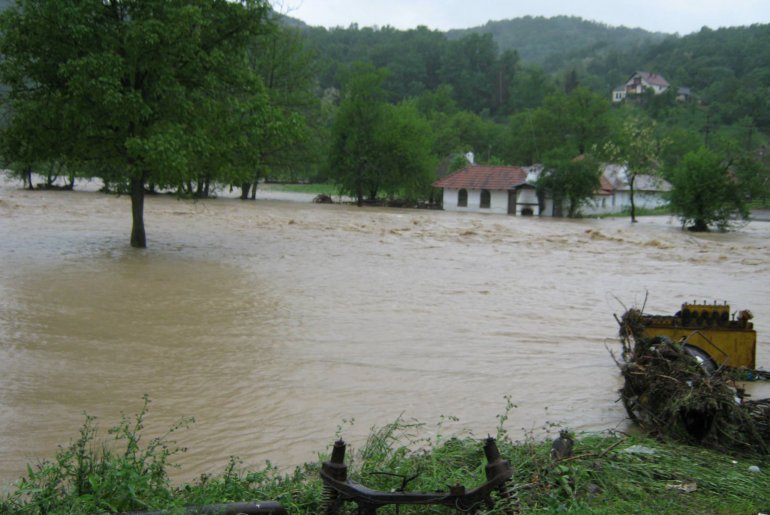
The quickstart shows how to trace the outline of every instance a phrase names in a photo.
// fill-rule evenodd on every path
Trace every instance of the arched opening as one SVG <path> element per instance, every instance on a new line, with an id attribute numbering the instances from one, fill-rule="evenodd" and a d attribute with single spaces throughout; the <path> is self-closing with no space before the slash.
<path id="1" fill-rule="evenodd" d="M 489 190 L 481 190 L 480 203 L 480 208 L 490 208 L 491 202 L 491 195 Z"/>
<path id="2" fill-rule="evenodd" d="M 458 201 L 457 203 L 458 207 L 467 207 L 468 197 L 468 193 L 466 189 L 460 189 L 458 193 Z"/>
<path id="3" fill-rule="evenodd" d="M 521 215 L 524 216 L 533 216 L 534 214 L 533 210 L 531 208 L 527 207 L 528 208 L 523 208 L 521 211 Z"/>

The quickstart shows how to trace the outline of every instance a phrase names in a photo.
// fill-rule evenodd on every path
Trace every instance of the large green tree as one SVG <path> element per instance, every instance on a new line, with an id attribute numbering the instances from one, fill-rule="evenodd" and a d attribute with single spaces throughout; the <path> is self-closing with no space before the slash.
<path id="1" fill-rule="evenodd" d="M 254 146 L 257 155 L 252 163 L 250 177 L 239 184 L 242 190 L 241 199 L 255 198 L 258 180 L 265 176 L 293 178 L 290 174 L 299 166 L 309 168 L 317 159 L 320 150 L 320 138 L 325 135 L 320 118 L 320 100 L 316 94 L 315 62 L 313 53 L 306 47 L 304 39 L 298 30 L 277 23 L 252 43 L 249 49 L 249 66 L 262 80 L 266 88 L 270 109 L 267 123 L 261 124 L 259 144 Z"/>
<path id="2" fill-rule="evenodd" d="M 218 151 L 217 131 L 200 125 L 218 122 L 223 116 L 240 115 L 240 107 L 253 108 L 253 100 L 238 104 L 220 93 L 224 90 L 246 92 L 260 90 L 244 71 L 247 43 L 262 30 L 270 6 L 263 0 L 82 0 L 20 0 L 17 6 L 4 12 L 0 21 L 0 52 L 3 56 L 0 80 L 10 86 L 9 99 L 12 116 L 9 127 L 3 132 L 4 150 L 10 159 L 25 160 L 34 155 L 39 159 L 99 163 L 94 168 L 109 168 L 115 178 L 125 182 L 131 195 L 132 219 L 131 246 L 146 247 L 143 211 L 145 185 L 178 185 L 197 172 L 193 169 L 206 161 L 207 150 Z M 218 99 L 227 100 L 227 105 L 217 105 Z M 233 154 L 218 156 L 229 161 Z"/>
<path id="3" fill-rule="evenodd" d="M 421 116 L 415 103 L 407 102 L 394 106 L 384 101 L 387 95 L 382 85 L 388 74 L 387 70 L 377 69 L 368 65 L 356 65 L 351 71 L 334 124 L 328 164 L 329 175 L 338 185 L 342 192 L 355 197 L 360 207 L 366 199 L 373 201 L 382 195 L 415 198 L 428 193 L 435 162 L 431 154 L 433 143 L 430 124 Z"/>
<path id="4" fill-rule="evenodd" d="M 748 218 L 749 212 L 746 203 L 749 193 L 749 184 L 741 180 L 741 171 L 721 156 L 705 148 L 701 148 L 686 155 L 669 176 L 673 187 L 670 197 L 672 211 L 681 218 L 683 225 L 695 231 L 707 231 L 712 225 L 722 230 L 728 228 L 732 220 Z"/>
<path id="5" fill-rule="evenodd" d="M 600 168 L 597 161 L 591 156 L 583 154 L 575 158 L 570 146 L 554 149 L 543 159 L 543 170 L 537 182 L 537 188 L 540 195 L 550 194 L 553 199 L 556 214 L 561 214 L 563 203 L 567 202 L 567 216 L 573 218 L 579 214 L 580 207 L 588 203 L 600 186 Z"/>
<path id="6" fill-rule="evenodd" d="M 607 100 L 579 86 L 568 94 L 556 93 L 545 98 L 542 106 L 519 113 L 511 117 L 507 160 L 524 164 L 541 163 L 545 156 L 557 149 L 569 149 L 573 157 L 590 151 L 605 140 L 609 132 L 609 105 Z"/>

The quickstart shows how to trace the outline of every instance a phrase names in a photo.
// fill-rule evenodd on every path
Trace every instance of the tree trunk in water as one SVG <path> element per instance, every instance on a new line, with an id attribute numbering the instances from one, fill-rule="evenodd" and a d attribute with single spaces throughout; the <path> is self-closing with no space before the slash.
<path id="1" fill-rule="evenodd" d="M 27 183 L 27 189 L 32 190 L 34 189 L 32 174 L 32 168 L 28 166 L 25 170 L 24 174 L 25 180 Z"/>
<path id="2" fill-rule="evenodd" d="M 359 164 L 356 174 L 357 178 L 356 183 L 356 188 L 357 206 L 362 208 L 363 202 L 363 165 Z"/>
<path id="3" fill-rule="evenodd" d="M 636 223 L 637 221 L 635 215 L 635 194 L 634 196 L 635 191 L 634 186 L 635 188 L 635 176 L 632 176 L 629 182 L 630 190 L 630 208 L 631 222 Z"/>
<path id="4" fill-rule="evenodd" d="M 249 196 L 249 190 L 251 186 L 251 184 L 247 182 L 243 182 L 241 186 L 241 192 L 240 199 L 243 200 L 248 200 Z"/>
<path id="5" fill-rule="evenodd" d="M 705 232 L 709 231 L 707 223 L 704 220 L 700 219 L 696 219 L 693 224 L 689 229 L 694 232 Z"/>
<path id="6" fill-rule="evenodd" d="M 144 195 L 144 176 L 132 177 L 130 181 L 131 192 L 132 218 L 131 246 L 137 248 L 146 248 L 146 238 L 143 217 Z"/>
<path id="7" fill-rule="evenodd" d="M 256 194 L 260 177 L 260 172 L 256 170 L 254 177 L 251 189 L 251 200 L 256 200 Z"/>

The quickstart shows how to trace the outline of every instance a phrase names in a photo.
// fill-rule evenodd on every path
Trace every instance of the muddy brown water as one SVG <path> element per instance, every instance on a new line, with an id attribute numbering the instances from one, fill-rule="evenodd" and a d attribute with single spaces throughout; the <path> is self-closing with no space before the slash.
<path id="1" fill-rule="evenodd" d="M 574 221 L 426 211 L 363 208 L 289 201 L 263 194 L 256 203 L 224 198 L 196 203 L 163 196 L 147 199 L 146 214 L 149 248 L 141 252 L 128 246 L 130 222 L 129 199 L 92 192 L 27 192 L 5 182 L 0 188 L 0 484 L 7 484 L 22 475 L 26 464 L 52 457 L 58 447 L 75 438 L 86 413 L 97 417 L 100 433 L 140 408 L 144 393 L 151 399 L 146 431 L 159 435 L 181 417 L 195 416 L 195 424 L 173 436 L 189 451 L 178 458 L 181 480 L 220 471 L 231 455 L 239 456 L 247 467 L 260 467 L 266 459 L 283 468 L 314 460 L 339 434 L 359 446 L 370 429 L 401 418 L 425 421 L 424 434 L 468 432 L 481 437 L 494 432 L 509 395 L 515 405 L 505 426 L 517 439 L 555 423 L 580 432 L 624 427 L 624 412 L 617 402 L 618 372 L 608 350 L 617 348 L 614 314 L 647 299 L 647 312 L 673 313 L 684 300 L 714 299 L 752 310 L 759 335 L 758 363 L 770 369 L 770 223 L 756 221 L 730 234 L 688 234 L 668 217 L 643 218 L 634 226 L 624 219 Z"/>

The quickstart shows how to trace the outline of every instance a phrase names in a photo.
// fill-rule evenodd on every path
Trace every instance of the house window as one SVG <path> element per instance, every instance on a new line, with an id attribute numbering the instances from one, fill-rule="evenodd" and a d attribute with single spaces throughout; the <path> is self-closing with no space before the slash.
<path id="1" fill-rule="evenodd" d="M 466 189 L 460 189 L 458 193 L 458 204 L 457 202 L 458 207 L 467 207 L 468 197 L 468 193 Z"/>
<path id="2" fill-rule="evenodd" d="M 480 208 L 490 208 L 491 202 L 491 195 L 489 190 L 481 190 L 480 203 Z"/>

